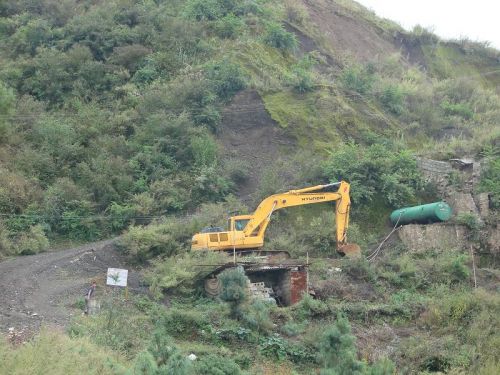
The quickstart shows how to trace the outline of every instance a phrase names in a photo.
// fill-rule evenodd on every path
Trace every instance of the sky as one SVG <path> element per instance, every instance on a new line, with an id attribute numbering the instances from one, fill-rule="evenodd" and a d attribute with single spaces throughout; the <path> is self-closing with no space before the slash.
<path id="1" fill-rule="evenodd" d="M 458 39 L 463 36 L 475 41 L 489 41 L 492 47 L 500 50 L 500 0 L 381 0 L 356 0 L 380 16 L 397 22 L 406 29 L 411 29 L 418 24 L 425 27 L 430 27 L 434 33 L 445 39 Z"/>

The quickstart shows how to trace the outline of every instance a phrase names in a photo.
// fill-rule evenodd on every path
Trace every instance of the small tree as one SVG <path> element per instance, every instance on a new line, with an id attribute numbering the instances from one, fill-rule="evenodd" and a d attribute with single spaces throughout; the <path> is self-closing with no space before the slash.
<path id="1" fill-rule="evenodd" d="M 320 375 L 390 375 L 394 373 L 394 365 L 389 359 L 383 359 L 370 366 L 357 359 L 357 352 L 355 344 L 355 338 L 352 334 L 349 322 L 345 317 L 339 314 L 334 325 L 327 329 L 320 341 L 319 347 L 320 351 L 319 355 L 319 359 L 323 366 Z"/>
<path id="2" fill-rule="evenodd" d="M 221 291 L 220 298 L 230 304 L 231 310 L 231 315 L 236 318 L 241 317 L 241 306 L 246 301 L 248 296 L 247 287 L 249 280 L 247 276 L 245 275 L 242 267 L 241 267 L 224 270 L 218 277 L 221 284 Z"/>
<path id="3" fill-rule="evenodd" d="M 322 375 L 338 374 L 339 375 L 350 375 L 363 374 L 365 367 L 363 362 L 357 360 L 355 342 L 355 338 L 351 333 L 351 328 L 347 319 L 343 316 L 339 315 L 334 325 L 327 329 L 320 342 L 320 352 L 319 357 L 320 361 L 323 365 Z"/>
<path id="4" fill-rule="evenodd" d="M 157 373 L 158 367 L 151 353 L 147 351 L 143 351 L 137 355 L 131 374 L 136 375 L 153 375 Z"/>

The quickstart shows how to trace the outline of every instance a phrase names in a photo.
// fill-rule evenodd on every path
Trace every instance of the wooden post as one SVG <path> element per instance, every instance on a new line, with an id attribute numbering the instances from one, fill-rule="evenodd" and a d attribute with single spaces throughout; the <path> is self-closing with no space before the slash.
<path id="1" fill-rule="evenodd" d="M 470 245 L 470 250 L 472 261 L 473 274 L 474 284 L 474 288 L 477 288 L 477 282 L 476 273 L 475 260 L 474 256 L 473 247 L 474 246 Z"/>
<path id="2" fill-rule="evenodd" d="M 306 294 L 309 295 L 309 255 L 307 250 L 306 257 Z"/>

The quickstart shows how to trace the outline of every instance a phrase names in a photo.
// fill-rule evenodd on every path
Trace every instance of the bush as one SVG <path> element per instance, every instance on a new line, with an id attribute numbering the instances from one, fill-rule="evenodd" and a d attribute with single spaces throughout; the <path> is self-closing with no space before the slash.
<path id="1" fill-rule="evenodd" d="M 26 255 L 36 254 L 43 251 L 47 250 L 49 246 L 49 242 L 41 225 L 37 225 L 30 227 L 26 233 L 22 233 L 17 240 L 15 246 L 17 254 Z"/>
<path id="2" fill-rule="evenodd" d="M 355 91 L 361 94 L 366 94 L 371 90 L 373 83 L 374 79 L 374 75 L 372 71 L 369 67 L 362 67 L 355 65 L 345 67 L 342 72 L 341 79 L 344 85 L 347 89 Z"/>
<path id="3" fill-rule="evenodd" d="M 324 167 L 325 173 L 332 182 L 336 182 L 343 178 L 351 184 L 351 197 L 356 204 L 365 204 L 380 198 L 392 207 L 403 206 L 415 200 L 417 194 L 424 185 L 414 157 L 410 152 L 391 148 L 383 144 L 375 144 L 368 147 L 363 147 L 354 143 L 349 143 L 337 147 L 331 154 Z"/>
<path id="4" fill-rule="evenodd" d="M 171 308 L 162 316 L 159 323 L 162 332 L 175 337 L 180 337 L 186 339 L 196 337 L 201 330 L 208 328 L 208 324 L 207 317 L 196 311 L 186 311 L 175 308 Z"/>
<path id="5" fill-rule="evenodd" d="M 261 339 L 259 347 L 261 353 L 266 356 L 274 360 L 282 361 L 288 359 L 298 363 L 311 362 L 314 357 L 310 351 L 300 345 L 292 344 L 275 333 L 274 335 Z"/>
<path id="6" fill-rule="evenodd" d="M 270 331 L 273 327 L 272 321 L 270 317 L 269 311 L 269 307 L 264 301 L 255 300 L 246 308 L 243 317 L 244 321 L 252 328 L 256 330 L 260 333 L 265 333 Z"/>
<path id="7" fill-rule="evenodd" d="M 183 224 L 177 221 L 170 220 L 163 222 L 157 222 L 145 227 L 132 227 L 121 237 L 117 243 L 119 249 L 134 260 L 138 262 L 144 262 L 149 259 L 159 255 L 166 256 L 172 256 L 184 252 L 188 250 L 188 240 L 193 234 L 190 227 Z"/>
<path id="8" fill-rule="evenodd" d="M 404 96 L 403 92 L 399 86 L 393 85 L 389 85 L 382 89 L 380 96 L 380 100 L 383 106 L 392 113 L 398 115 L 402 114 L 404 109 L 403 105 L 404 101 Z"/>
<path id="9" fill-rule="evenodd" d="M 235 268 L 227 269 L 218 275 L 218 279 L 220 280 L 221 287 L 220 298 L 224 301 L 229 303 L 231 308 L 231 313 L 233 317 L 240 318 L 241 316 L 241 310 L 243 303 L 248 299 L 248 286 L 249 280 L 242 267 Z"/>
<path id="10" fill-rule="evenodd" d="M 230 359 L 224 357 L 213 355 L 207 355 L 209 356 L 204 356 L 198 359 L 195 364 L 195 373 L 201 375 L 237 375 L 241 374 L 240 368 L 235 362 Z"/>
<path id="11" fill-rule="evenodd" d="M 481 191 L 490 193 L 490 198 L 491 204 L 494 208 L 499 209 L 500 207 L 500 184 L 497 182 L 500 181 L 500 157 L 496 156 L 492 156 L 487 162 L 485 167 L 481 174 L 481 179 L 479 188 Z"/>
<path id="12" fill-rule="evenodd" d="M 300 93 L 304 93 L 310 91 L 314 88 L 314 77 L 312 69 L 315 63 L 314 59 L 309 55 L 299 61 L 292 69 L 293 78 L 292 79 L 292 84 L 295 90 Z"/>
<path id="13" fill-rule="evenodd" d="M 187 253 L 169 257 L 165 259 L 154 262 L 152 270 L 148 273 L 146 277 L 150 285 L 150 290 L 156 297 L 160 297 L 164 292 L 174 292 L 178 294 L 190 295 L 208 275 L 216 269 L 217 265 L 223 264 L 227 262 L 227 255 L 216 252 L 206 252 L 197 252 Z M 200 268 L 200 264 L 205 265 Z"/>
<path id="14" fill-rule="evenodd" d="M 238 17 L 233 14 L 229 14 L 224 17 L 218 20 L 213 24 L 213 28 L 218 37 L 225 38 L 234 38 L 240 34 L 244 27 L 244 22 Z"/>
<path id="15" fill-rule="evenodd" d="M 216 94 L 223 100 L 228 100 L 238 92 L 246 87 L 246 79 L 239 65 L 230 62 L 225 60 L 216 64 L 212 64 L 206 67 L 206 75 L 213 87 Z"/>
<path id="16" fill-rule="evenodd" d="M 152 329 L 149 317 L 141 313 L 124 301 L 122 296 L 109 294 L 98 298 L 100 298 L 101 311 L 98 315 L 79 317 L 72 320 L 68 330 L 69 336 L 73 338 L 88 338 L 94 343 L 100 346 L 105 347 L 124 354 L 131 358 L 137 354 L 148 342 L 151 334 L 150 331 Z"/>
<path id="17" fill-rule="evenodd" d="M 264 42 L 270 46 L 279 49 L 283 51 L 289 51 L 295 49 L 297 46 L 297 40 L 294 34 L 287 32 L 280 24 L 274 23 L 270 23 L 266 28 L 266 33 L 264 37 Z"/>
<path id="18" fill-rule="evenodd" d="M 223 13 L 223 10 L 220 4 L 220 0 L 189 0 L 186 5 L 185 10 L 185 14 L 190 18 L 194 19 L 198 21 L 211 20 L 215 20 L 221 17 Z"/>
<path id="19" fill-rule="evenodd" d="M 479 220 L 478 216 L 472 213 L 460 213 L 456 218 L 456 222 L 467 227 L 469 231 L 469 235 L 468 236 L 470 240 L 475 241 L 479 241 L 479 234 L 482 227 L 482 223 Z"/>
<path id="20" fill-rule="evenodd" d="M 440 105 L 443 110 L 445 114 L 450 116 L 452 115 L 459 116 L 467 120 L 471 119 L 473 117 L 474 113 L 470 107 L 465 103 L 452 103 L 447 100 L 444 100 Z"/>

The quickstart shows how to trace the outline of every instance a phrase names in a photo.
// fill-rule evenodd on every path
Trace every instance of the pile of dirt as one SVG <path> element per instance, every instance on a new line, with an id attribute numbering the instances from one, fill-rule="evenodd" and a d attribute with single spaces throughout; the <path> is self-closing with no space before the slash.
<path id="1" fill-rule="evenodd" d="M 65 327 L 73 315 L 83 313 L 80 309 L 73 307 L 77 301 L 82 299 L 92 279 L 96 279 L 98 283 L 98 289 L 105 285 L 105 277 L 108 267 L 121 268 L 127 268 L 126 260 L 124 256 L 115 249 L 114 240 L 106 240 L 71 249 L 14 258 L 0 263 L 0 284 L 2 288 L 0 295 L 0 332 L 6 334 L 14 332 L 34 333 L 43 325 Z M 133 290 L 141 290 L 139 276 L 137 272 L 130 270 L 128 280 L 129 288 Z"/>

